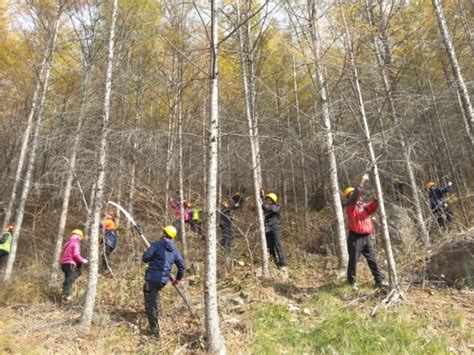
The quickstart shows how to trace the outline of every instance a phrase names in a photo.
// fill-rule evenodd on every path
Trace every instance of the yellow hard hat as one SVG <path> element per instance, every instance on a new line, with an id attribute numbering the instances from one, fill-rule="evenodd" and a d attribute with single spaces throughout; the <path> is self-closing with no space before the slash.
<path id="1" fill-rule="evenodd" d="M 346 198 L 348 198 L 351 193 L 355 190 L 353 187 L 347 187 L 344 191 L 343 193 Z"/>
<path id="2" fill-rule="evenodd" d="M 72 234 L 79 235 L 82 240 L 84 238 L 84 234 L 82 230 L 78 229 L 74 229 L 71 233 Z"/>
<path id="3" fill-rule="evenodd" d="M 426 184 L 426 188 L 430 189 L 431 188 L 435 186 L 436 184 L 436 183 L 432 181 L 428 181 Z"/>
<path id="4" fill-rule="evenodd" d="M 270 198 L 275 204 L 278 200 L 278 198 L 276 194 L 272 193 L 268 193 L 265 197 Z"/>
<path id="5" fill-rule="evenodd" d="M 177 231 L 175 227 L 170 225 L 165 227 L 164 226 L 163 231 L 172 239 L 174 239 L 177 234 Z"/>

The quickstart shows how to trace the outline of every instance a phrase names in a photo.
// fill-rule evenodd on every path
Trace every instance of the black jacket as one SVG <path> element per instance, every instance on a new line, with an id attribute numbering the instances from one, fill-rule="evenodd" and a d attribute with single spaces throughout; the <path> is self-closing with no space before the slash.
<path id="1" fill-rule="evenodd" d="M 262 204 L 262 209 L 264 210 L 265 220 L 265 224 L 267 229 L 272 229 L 281 227 L 280 226 L 280 206 L 278 203 L 274 203 L 269 205 L 267 204 Z"/>

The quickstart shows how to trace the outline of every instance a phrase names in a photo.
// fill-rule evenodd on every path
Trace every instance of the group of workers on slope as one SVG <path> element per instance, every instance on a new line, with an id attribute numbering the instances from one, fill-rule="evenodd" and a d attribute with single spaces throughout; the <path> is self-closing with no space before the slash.
<path id="1" fill-rule="evenodd" d="M 159 325 L 157 315 L 160 302 L 160 292 L 170 280 L 175 287 L 184 276 L 185 268 L 184 259 L 173 242 L 178 233 L 178 229 L 173 226 L 165 226 L 162 231 L 162 238 L 151 244 L 142 257 L 142 261 L 148 265 L 145 275 L 145 282 L 143 288 L 145 309 L 149 324 L 149 333 L 159 338 Z M 353 289 L 357 289 L 356 276 L 357 263 L 361 255 L 365 257 L 376 284 L 378 288 L 386 286 L 385 278 L 378 264 L 371 236 L 373 231 L 371 216 L 377 210 L 378 202 L 375 198 L 365 203 L 361 198 L 364 192 L 364 185 L 369 179 L 369 175 L 365 173 L 357 187 L 347 187 L 343 193 L 347 200 L 346 207 L 348 230 L 347 244 L 349 259 L 347 270 L 347 281 Z M 281 239 L 280 205 L 276 194 L 272 193 L 264 194 L 262 189 L 261 194 L 264 201 L 262 207 L 265 216 L 266 238 L 268 250 L 276 265 L 281 269 L 286 270 L 286 258 Z M 80 274 L 81 266 L 88 263 L 87 259 L 81 256 L 80 243 L 84 238 L 83 230 L 75 229 L 69 235 L 69 240 L 65 243 L 61 256 L 61 268 L 64 274 L 63 291 L 63 297 L 69 301 L 72 288 L 75 281 Z M 447 209 L 443 196 L 452 190 L 452 182 L 443 188 L 438 188 L 435 183 L 431 181 L 426 185 L 429 191 L 430 207 L 441 227 L 452 220 L 452 212 Z M 104 239 L 103 263 L 107 263 L 112 251 L 117 247 L 117 215 L 115 211 L 108 211 L 102 224 Z M 225 201 L 222 206 L 220 222 L 222 233 L 221 245 L 228 247 L 232 241 L 232 212 L 239 207 L 242 202 L 242 197 L 232 198 L 232 205 Z M 13 225 L 7 225 L 0 239 L 0 264 L 4 263 L 9 254 L 12 240 L 15 229 Z M 170 198 L 169 203 L 176 211 L 176 221 L 180 220 L 177 215 L 181 210 L 178 202 Z M 176 278 L 172 280 L 171 271 L 174 264 L 178 267 Z M 448 219 L 439 220 L 441 215 L 449 216 Z"/>
<path id="2" fill-rule="evenodd" d="M 168 199 L 168 203 L 169 207 L 175 210 L 175 224 L 178 235 L 178 238 L 181 238 L 181 214 L 183 210 L 183 215 L 184 223 L 190 225 L 192 231 L 200 235 L 202 234 L 202 230 L 200 218 L 200 214 L 201 210 L 197 206 L 193 206 L 190 201 L 186 200 L 185 199 L 182 203 L 179 197 L 179 191 L 176 191 L 176 199 L 174 199 L 170 196 Z"/>

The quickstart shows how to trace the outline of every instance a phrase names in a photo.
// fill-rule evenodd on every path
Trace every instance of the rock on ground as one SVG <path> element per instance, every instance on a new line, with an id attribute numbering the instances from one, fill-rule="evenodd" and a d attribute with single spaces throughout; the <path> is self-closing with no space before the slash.
<path id="1" fill-rule="evenodd" d="M 456 236 L 456 237 L 440 246 L 431 256 L 427 266 L 427 273 L 429 278 L 433 280 L 444 280 L 448 286 L 462 287 L 465 286 L 474 287 L 474 228 L 471 228 L 470 230 Z"/>
<path id="2" fill-rule="evenodd" d="M 405 209 L 400 205 L 390 202 L 385 202 L 385 206 L 386 210 L 389 227 L 389 231 L 392 243 L 396 250 L 410 250 L 414 247 L 418 237 L 418 231 L 415 223 Z"/>

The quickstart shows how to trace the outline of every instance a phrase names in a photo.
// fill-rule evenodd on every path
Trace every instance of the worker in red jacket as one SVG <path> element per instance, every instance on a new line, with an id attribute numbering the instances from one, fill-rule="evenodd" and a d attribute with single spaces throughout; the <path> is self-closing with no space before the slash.
<path id="1" fill-rule="evenodd" d="M 372 273 L 377 287 L 379 288 L 385 286 L 384 280 L 384 276 L 381 271 L 377 262 L 374 248 L 371 239 L 372 229 L 373 231 L 371 216 L 376 210 L 378 206 L 376 198 L 365 204 L 360 198 L 364 190 L 364 183 L 369 180 L 368 174 L 364 174 L 360 183 L 356 188 L 349 187 L 344 190 L 344 195 L 347 199 L 346 208 L 349 234 L 347 239 L 349 258 L 347 273 L 347 279 L 353 289 L 357 290 L 356 279 L 356 271 L 357 263 L 361 254 L 365 257 Z"/>

